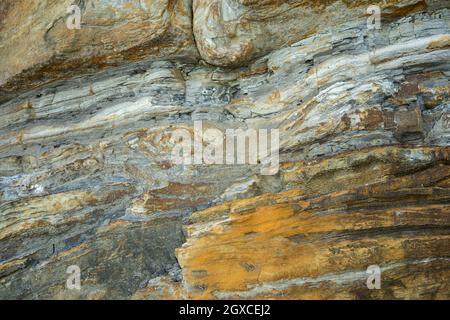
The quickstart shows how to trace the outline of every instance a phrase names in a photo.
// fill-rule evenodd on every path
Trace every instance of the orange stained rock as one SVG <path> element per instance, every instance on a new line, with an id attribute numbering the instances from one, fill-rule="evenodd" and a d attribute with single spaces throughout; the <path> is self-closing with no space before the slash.
<path id="1" fill-rule="evenodd" d="M 425 287 L 433 284 L 433 277 L 444 277 L 449 274 L 448 261 L 450 254 L 450 207 L 446 204 L 450 199 L 450 190 L 437 185 L 450 177 L 450 165 L 437 164 L 416 173 L 408 174 L 369 184 L 336 191 L 320 196 L 305 193 L 301 189 L 277 194 L 268 194 L 250 199 L 232 201 L 194 214 L 188 228 L 188 238 L 183 247 L 177 250 L 177 257 L 182 268 L 185 283 L 183 290 L 187 298 L 277 298 L 333 298 L 396 297 L 430 295 Z M 386 290 L 380 293 L 368 293 L 361 278 L 370 264 L 383 265 L 391 282 Z M 379 152 L 389 155 L 396 154 L 400 150 L 387 148 L 362 151 L 374 154 Z M 339 159 L 351 158 L 356 154 L 348 154 L 320 162 L 322 165 L 334 163 Z M 429 152 L 438 158 L 447 151 L 431 148 L 419 152 Z M 405 282 L 416 277 L 423 281 L 416 285 L 416 295 L 411 285 Z M 446 285 L 437 287 L 436 295 L 446 297 Z M 431 274 L 420 269 L 418 265 L 429 265 L 435 271 Z M 316 170 L 316 164 L 305 165 L 302 169 L 307 175 L 308 170 Z M 410 155 L 420 150 L 410 150 Z M 414 275 L 405 270 L 414 270 Z"/>

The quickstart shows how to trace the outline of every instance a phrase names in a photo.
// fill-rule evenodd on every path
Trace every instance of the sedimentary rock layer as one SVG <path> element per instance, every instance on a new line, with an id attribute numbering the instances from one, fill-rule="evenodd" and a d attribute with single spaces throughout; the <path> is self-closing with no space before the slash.
<path id="1" fill-rule="evenodd" d="M 82 10 L 81 30 L 67 30 L 65 22 L 70 1 L 7 1 L 0 4 L 0 282 L 0 299 L 105 299 L 122 298 L 145 299 L 331 298 L 362 299 L 400 298 L 449 299 L 450 117 L 450 10 L 448 1 L 378 1 L 382 12 L 382 29 L 368 30 L 366 8 L 377 1 L 189 1 L 88 1 L 78 2 Z M 193 132 L 194 121 L 202 121 L 203 129 L 280 129 L 280 169 L 274 176 L 261 175 L 261 165 L 175 165 L 172 160 L 173 141 L 169 137 L 175 128 Z M 368 290 L 366 268 L 378 264 L 382 271 L 382 289 Z M 77 264 L 81 270 L 81 290 L 68 290 L 66 268 Z"/>
<path id="2" fill-rule="evenodd" d="M 121 1 L 85 0 L 44 1 L 40 0 L 24 1 L 6 0 L 1 3 L 0 26 L 0 55 L 2 59 L 0 70 L 0 87 L 5 95 L 9 96 L 20 91 L 57 79 L 65 79 L 76 75 L 112 67 L 147 58 L 169 58 L 181 57 L 185 60 L 195 61 L 198 54 L 194 42 L 191 23 L 192 19 L 191 0 L 143 0 Z M 82 14 L 81 29 L 68 29 L 67 24 L 72 13 L 68 8 L 77 4 Z"/>
<path id="3" fill-rule="evenodd" d="M 302 187 L 291 191 L 227 203 L 194 214 L 188 230 L 188 240 L 177 253 L 186 283 L 186 295 L 190 298 L 263 298 L 315 299 L 408 298 L 448 298 L 449 283 L 438 279 L 448 279 L 449 217 L 449 193 L 447 188 L 450 171 L 448 164 L 449 149 L 376 148 L 320 161 L 309 165 L 302 165 L 301 172 L 307 174 L 320 168 L 321 175 L 309 177 L 306 183 L 300 179 Z M 379 291 L 367 291 L 367 265 L 382 265 L 386 289 Z M 413 154 L 427 157 L 434 165 L 427 164 L 421 169 L 413 169 L 403 160 Z M 336 182 L 333 186 L 322 183 L 319 190 L 310 190 L 324 178 L 325 173 Z M 367 176 L 367 171 L 385 171 L 385 181 L 377 181 L 378 175 Z M 341 162 L 346 162 L 352 176 L 342 173 Z"/>

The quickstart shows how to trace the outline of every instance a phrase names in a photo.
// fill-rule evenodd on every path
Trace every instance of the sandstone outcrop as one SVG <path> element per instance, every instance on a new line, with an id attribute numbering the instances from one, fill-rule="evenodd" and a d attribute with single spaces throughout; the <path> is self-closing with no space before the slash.
<path id="1" fill-rule="evenodd" d="M 238 0 L 45 1 L 5 0 L 0 5 L 0 243 L 0 298 L 5 299 L 249 299 L 450 299 L 450 3 L 446 1 L 382 1 Z M 172 162 L 173 143 L 169 134 L 179 128 L 192 132 L 194 121 L 202 121 L 204 129 L 279 129 L 280 168 L 276 175 L 261 175 L 262 163 L 243 165 L 177 165 Z M 82 10 L 81 30 L 66 29 L 67 6 L 78 4 Z M 377 264 L 382 270 L 382 289 L 368 290 L 366 268 Z M 367 6 L 379 4 L 382 13 L 381 30 L 367 28 Z M 81 290 L 66 289 L 67 268 L 73 264 L 81 268 Z"/>

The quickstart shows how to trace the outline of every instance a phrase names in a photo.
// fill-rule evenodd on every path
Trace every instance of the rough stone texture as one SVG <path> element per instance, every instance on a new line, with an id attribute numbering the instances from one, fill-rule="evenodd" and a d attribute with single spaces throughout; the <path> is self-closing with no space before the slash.
<path id="1" fill-rule="evenodd" d="M 188 240 L 177 253 L 186 283 L 187 298 L 278 298 L 300 299 L 422 298 L 448 298 L 449 283 L 438 279 L 448 279 L 448 251 L 450 240 L 448 229 L 449 197 L 446 180 L 450 174 L 448 163 L 449 149 L 388 148 L 384 149 L 372 149 L 306 165 L 302 162 L 300 172 L 295 169 L 299 164 L 289 164 L 282 174 L 286 178 L 313 172 L 320 168 L 321 175 L 313 175 L 305 179 L 296 179 L 296 190 L 227 203 L 194 214 L 188 230 Z M 379 265 L 383 261 L 383 283 L 388 289 L 377 291 L 367 290 L 365 269 L 369 265 Z M 427 164 L 413 163 L 423 168 L 414 174 L 407 159 L 413 154 L 427 159 Z M 371 170 L 386 173 L 385 181 L 377 182 L 379 175 L 366 176 Z M 346 162 L 350 174 L 342 172 L 341 162 Z M 335 183 L 322 183 L 324 177 Z M 349 184 L 355 185 L 353 189 L 348 189 Z M 424 186 L 418 190 L 417 184 Z M 386 163 L 389 157 L 392 163 Z"/>
<path id="2" fill-rule="evenodd" d="M 259 56 L 285 45 L 292 44 L 304 38 L 331 28 L 345 22 L 363 20 L 369 5 L 378 5 L 382 8 L 385 19 L 389 19 L 422 10 L 427 7 L 427 2 L 414 0 L 376 1 L 345 1 L 333 0 L 323 1 L 301 0 L 265 0 L 261 1 L 249 0 L 194 0 L 194 31 L 200 53 L 207 62 L 216 65 L 226 66 L 246 63 L 252 58 Z"/>
<path id="3" fill-rule="evenodd" d="M 0 4 L 0 252 L 0 299 L 90 299 L 277 298 L 450 299 L 450 205 L 450 6 L 448 1 L 382 1 L 382 30 L 367 30 L 366 17 L 367 1 L 93 1 L 82 1 L 82 30 L 65 30 L 66 9 L 72 1 L 5 1 Z M 280 173 L 274 176 L 260 176 L 260 165 L 174 165 L 171 161 L 170 131 L 177 127 L 192 130 L 194 120 L 202 120 L 205 128 L 280 128 Z M 366 286 L 366 267 L 375 264 L 383 268 L 382 289 L 370 291 Z M 67 266 L 79 265 L 82 271 L 82 290 L 66 290 Z"/>
<path id="4" fill-rule="evenodd" d="M 61 1 L 41 0 L 3 0 L 0 6 L 0 55 L 2 62 L 0 69 L 0 86 L 3 90 L 0 94 L 10 96 L 16 93 L 52 80 L 71 77 L 76 74 L 89 72 L 147 58 L 169 58 L 182 57 L 186 60 L 196 61 L 198 55 L 191 30 L 192 12 L 190 0 L 65 0 Z M 66 23 L 71 13 L 66 11 L 72 4 L 79 5 L 82 14 L 80 30 L 67 28 Z"/>

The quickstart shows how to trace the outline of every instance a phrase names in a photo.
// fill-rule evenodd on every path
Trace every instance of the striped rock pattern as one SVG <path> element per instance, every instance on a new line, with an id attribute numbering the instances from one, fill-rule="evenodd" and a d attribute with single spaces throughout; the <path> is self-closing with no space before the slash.
<path id="1" fill-rule="evenodd" d="M 442 0 L 355 1 L 269 0 L 127 0 L 39 1 L 7 0 L 0 3 L 0 247 L 0 299 L 449 299 L 450 295 L 450 2 Z M 193 122 L 201 120 L 205 129 L 280 129 L 280 167 L 277 175 L 261 176 L 261 165 L 175 165 L 170 158 L 174 146 L 169 134 L 177 127 L 193 132 Z M 66 29 L 67 7 L 75 3 L 82 9 L 81 30 Z M 381 290 L 368 290 L 366 268 L 377 264 L 383 273 Z M 382 29 L 368 30 L 367 6 L 378 3 L 382 11 Z M 75 265 L 81 268 L 81 290 L 66 289 L 67 267 Z"/>

